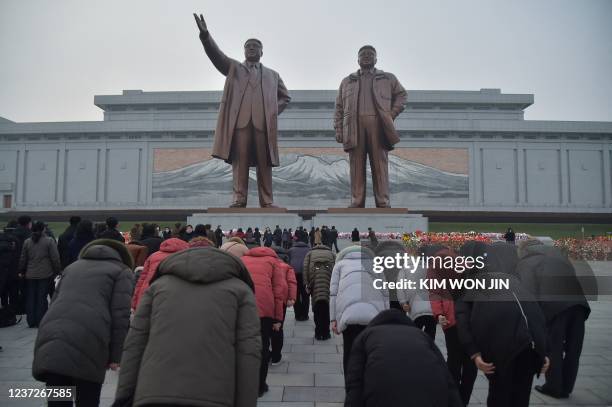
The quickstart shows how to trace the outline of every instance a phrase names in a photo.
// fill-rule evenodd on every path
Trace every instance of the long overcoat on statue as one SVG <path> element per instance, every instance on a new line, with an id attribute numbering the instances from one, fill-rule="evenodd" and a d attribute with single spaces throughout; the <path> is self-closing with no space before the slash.
<path id="1" fill-rule="evenodd" d="M 219 112 L 213 147 L 212 156 L 231 164 L 232 160 L 231 152 L 232 140 L 242 99 L 249 80 L 249 69 L 246 64 L 228 57 L 221 51 L 210 35 L 202 41 L 206 53 L 214 65 L 226 78 L 222 98 L 220 103 Z M 269 164 L 273 166 L 279 166 L 279 158 L 277 136 L 278 127 L 277 123 L 279 114 L 283 111 L 291 99 L 282 80 L 277 72 L 261 64 L 261 75 L 265 117 Z M 256 162 L 250 162 L 249 166 L 255 166 Z"/>
<path id="2" fill-rule="evenodd" d="M 376 109 L 384 130 L 384 137 L 383 144 L 386 150 L 392 150 L 394 145 L 401 141 L 393 123 L 394 119 L 403 111 L 406 100 L 406 91 L 393 74 L 376 69 L 373 84 L 373 93 Z M 351 74 L 342 80 L 336 100 L 334 127 L 336 132 L 336 141 L 342 143 L 344 151 L 348 152 L 357 146 L 359 112 L 358 108 L 359 88 L 359 71 Z"/>

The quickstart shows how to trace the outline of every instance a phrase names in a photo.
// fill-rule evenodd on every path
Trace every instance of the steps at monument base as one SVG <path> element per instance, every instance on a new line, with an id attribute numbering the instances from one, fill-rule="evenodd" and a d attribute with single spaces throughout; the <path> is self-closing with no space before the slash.
<path id="1" fill-rule="evenodd" d="M 428 218 L 416 213 L 411 213 L 404 208 L 331 208 L 326 211 L 317 211 L 303 217 L 298 213 L 282 208 L 210 208 L 206 213 L 195 213 L 187 217 L 187 223 L 194 226 L 198 224 L 210 224 L 215 228 L 218 224 L 225 230 L 241 228 L 258 227 L 263 231 L 267 227 L 273 229 L 277 225 L 282 228 L 294 228 L 301 226 L 308 229 L 325 225 L 329 227 L 334 226 L 341 232 L 351 232 L 355 227 L 364 233 L 370 226 L 377 232 L 395 233 L 421 231 L 428 232 Z"/>

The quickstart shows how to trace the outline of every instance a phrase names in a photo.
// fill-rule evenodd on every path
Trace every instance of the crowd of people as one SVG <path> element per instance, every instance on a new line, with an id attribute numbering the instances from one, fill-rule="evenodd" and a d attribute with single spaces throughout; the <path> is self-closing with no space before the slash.
<path id="1" fill-rule="evenodd" d="M 468 242 L 457 252 L 441 245 L 424 246 L 419 252 L 433 257 L 486 256 L 485 269 L 457 272 L 436 262 L 431 268 L 386 268 L 382 274 L 373 272 L 374 257 L 403 255 L 407 249 L 397 240 L 378 241 L 370 228 L 368 240 L 361 242 L 356 228 L 351 235 L 353 244 L 338 251 L 336 227 L 284 229 L 250 227 L 227 232 L 209 225 L 177 225 L 161 229 L 155 224 L 134 225 L 126 242 L 115 217 L 107 218 L 103 228 L 79 217 L 71 217 L 68 228 L 56 240 L 45 224 L 24 216 L 9 224 L 0 237 L 2 310 L 25 315 L 29 328 L 38 328 L 32 370 L 34 378 L 51 386 L 76 386 L 76 406 L 97 406 L 107 369 L 119 370 L 115 406 L 205 405 L 218 406 L 253 406 L 268 390 L 267 379 L 268 366 L 283 362 L 284 324 L 288 309 L 293 306 L 296 322 L 314 318 L 314 339 L 328 341 L 333 333 L 342 336 L 346 406 L 467 406 L 479 369 L 489 380 L 488 406 L 528 406 L 534 375 L 546 374 L 546 383 L 535 390 L 553 397 L 568 398 L 576 380 L 586 320 L 591 312 L 570 261 L 554 248 L 531 239 L 520 244 Z M 373 280 L 382 278 L 388 282 L 477 278 L 488 280 L 506 278 L 511 288 L 487 289 L 382 289 L 376 288 Z M 562 299 L 548 300 L 546 295 L 553 292 L 557 277 L 572 291 Z M 434 342 L 438 324 L 445 335 L 446 359 Z M 64 404 L 49 400 L 49 406 Z"/>

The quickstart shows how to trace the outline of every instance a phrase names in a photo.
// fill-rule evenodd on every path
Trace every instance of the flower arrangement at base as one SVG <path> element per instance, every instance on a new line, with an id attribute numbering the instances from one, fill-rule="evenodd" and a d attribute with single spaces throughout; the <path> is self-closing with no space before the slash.
<path id="1" fill-rule="evenodd" d="M 468 241 L 480 241 L 486 243 L 491 243 L 494 239 L 493 235 L 498 235 L 496 234 L 491 234 L 472 232 L 422 232 L 418 230 L 412 233 L 404 233 L 402 240 L 408 251 L 415 254 L 420 246 L 427 245 L 434 245 L 436 244 L 443 245 L 457 251 L 462 245 Z"/>
<path id="2" fill-rule="evenodd" d="M 612 240 L 603 236 L 585 239 L 567 238 L 556 239 L 553 245 L 559 248 L 570 258 L 575 260 L 598 261 L 612 261 Z"/>

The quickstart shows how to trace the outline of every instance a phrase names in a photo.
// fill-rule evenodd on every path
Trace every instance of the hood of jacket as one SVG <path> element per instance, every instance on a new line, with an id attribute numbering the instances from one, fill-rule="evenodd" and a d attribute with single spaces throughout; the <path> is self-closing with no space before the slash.
<path id="1" fill-rule="evenodd" d="M 134 263 L 131 255 L 125 244 L 112 239 L 98 239 L 90 242 L 82 248 L 79 258 L 83 259 L 104 260 L 106 259 L 119 261 L 125 264 L 131 271 L 134 267 Z"/>
<path id="2" fill-rule="evenodd" d="M 389 309 L 381 312 L 375 317 L 370 322 L 368 325 L 369 327 L 381 325 L 404 325 L 414 327 L 416 327 L 411 319 L 403 312 L 397 309 Z"/>
<path id="3" fill-rule="evenodd" d="M 366 247 L 359 245 L 351 245 L 342 250 L 338 254 L 336 258 L 336 263 L 346 258 L 354 259 L 365 258 L 370 258 L 370 259 L 374 257 L 374 252 L 370 249 Z"/>
<path id="4" fill-rule="evenodd" d="M 238 278 L 245 282 L 252 289 L 254 289 L 254 285 L 246 268 L 242 262 L 234 256 L 215 248 L 209 247 L 204 248 L 199 247 L 197 248 L 190 248 L 171 255 L 164 260 L 159 266 L 154 280 L 165 275 L 173 275 L 183 280 L 198 284 L 208 284 L 233 278 Z"/>
<path id="5" fill-rule="evenodd" d="M 244 255 L 246 256 L 259 257 L 272 257 L 276 258 L 278 257 L 275 251 L 272 249 L 268 247 L 256 247 L 251 249 Z"/>
<path id="6" fill-rule="evenodd" d="M 519 245 L 517 252 L 519 259 L 521 260 L 528 257 L 535 256 L 547 256 L 559 258 L 563 259 L 567 259 L 567 257 L 558 247 L 545 245 L 539 241 L 533 239 L 525 242 Z"/>
<path id="7" fill-rule="evenodd" d="M 312 249 L 312 251 L 317 250 L 324 250 L 331 251 L 331 248 L 327 246 L 322 244 L 317 244 L 319 245 L 315 245 Z"/>
<path id="8" fill-rule="evenodd" d="M 189 244 L 181 239 L 175 238 L 172 238 L 165 240 L 161 243 L 160 247 L 160 251 L 171 253 L 175 253 L 189 248 Z"/>

